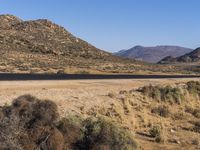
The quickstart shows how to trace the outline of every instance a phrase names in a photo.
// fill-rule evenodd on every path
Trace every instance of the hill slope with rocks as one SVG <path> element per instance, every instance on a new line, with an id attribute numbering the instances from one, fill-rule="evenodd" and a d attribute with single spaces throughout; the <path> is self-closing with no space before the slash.
<path id="1" fill-rule="evenodd" d="M 200 62 L 200 48 L 199 48 L 195 49 L 195 50 L 191 52 L 186 54 L 179 57 L 174 58 L 172 57 L 167 57 L 160 61 L 159 63 L 193 63 Z"/>
<path id="2" fill-rule="evenodd" d="M 103 64 L 108 65 L 111 63 L 113 64 L 117 63 L 134 63 L 135 61 L 126 60 L 112 55 L 112 54 L 99 49 L 81 39 L 76 37 L 69 32 L 64 28 L 50 21 L 45 19 L 41 19 L 28 21 L 24 21 L 12 15 L 0 15 L 0 72 L 41 72 L 51 70 L 56 70 L 68 68 L 73 68 L 78 69 L 82 68 L 98 70 L 103 71 Z"/>
<path id="3" fill-rule="evenodd" d="M 133 59 L 129 59 L 117 56 L 110 53 L 97 48 L 85 41 L 75 36 L 69 32 L 64 28 L 48 20 L 44 19 L 25 21 L 19 18 L 12 15 L 0 15 L 0 73 L 4 72 L 11 73 L 74 73 L 83 74 L 93 73 L 97 74 L 114 73 L 123 73 L 146 74 L 158 74 L 162 73 L 169 74 L 173 73 L 182 72 L 182 69 L 170 65 L 150 64 L 146 63 Z"/>
<path id="4" fill-rule="evenodd" d="M 162 46 L 150 47 L 136 46 L 132 48 L 127 50 L 123 50 L 116 53 L 115 54 L 115 55 L 120 56 L 127 58 L 131 58 L 140 60 L 152 63 L 155 63 L 159 61 L 164 58 L 164 57 L 169 56 L 175 57 L 180 56 L 189 52 L 193 50 L 192 49 L 176 46 Z"/>
<path id="5" fill-rule="evenodd" d="M 1 44 L 6 44 L 8 49 L 13 49 L 27 52 L 28 51 L 32 52 L 36 52 L 44 54 L 50 54 L 66 56 L 74 56 L 94 58 L 96 59 L 101 58 L 106 58 L 112 56 L 108 53 L 98 49 L 86 42 L 74 36 L 62 27 L 57 25 L 50 21 L 45 19 L 41 19 L 32 21 L 23 21 L 14 16 L 10 15 L 1 15 L 0 18 L 1 40 Z"/>

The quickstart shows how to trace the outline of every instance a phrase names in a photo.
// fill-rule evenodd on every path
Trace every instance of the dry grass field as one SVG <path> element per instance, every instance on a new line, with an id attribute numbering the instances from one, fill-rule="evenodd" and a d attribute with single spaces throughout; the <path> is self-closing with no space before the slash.
<path id="1" fill-rule="evenodd" d="M 154 79 L 136 80 L 84 80 L 62 81 L 6 81 L 0 82 L 0 106 L 10 105 L 13 99 L 25 94 L 30 94 L 40 99 L 47 99 L 51 100 L 57 104 L 59 113 L 61 117 L 65 117 L 69 115 L 76 115 L 86 117 L 105 117 L 115 122 L 124 128 L 130 130 L 139 145 L 139 149 L 149 150 L 172 149 L 176 150 L 179 149 L 200 149 L 200 129 L 199 125 L 200 121 L 200 107 L 199 95 L 192 94 L 185 89 L 186 83 L 189 81 L 199 81 L 199 79 Z M 170 87 L 166 90 L 166 85 L 170 85 Z M 147 87 L 145 92 L 145 88 L 141 89 L 141 87 Z M 165 90 L 165 94 L 161 93 Z"/>

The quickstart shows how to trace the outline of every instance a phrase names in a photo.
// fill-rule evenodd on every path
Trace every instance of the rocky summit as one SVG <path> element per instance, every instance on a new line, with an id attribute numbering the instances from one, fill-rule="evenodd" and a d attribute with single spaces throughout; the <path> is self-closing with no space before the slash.
<path id="1" fill-rule="evenodd" d="M 117 63 L 125 61 L 109 53 L 99 49 L 95 47 L 83 40 L 74 36 L 64 28 L 48 20 L 44 19 L 34 20 L 28 21 L 24 21 L 12 15 L 0 15 L 0 72 L 22 72 L 26 71 L 33 72 L 41 72 L 50 70 L 54 70 L 63 69 L 68 67 L 77 68 L 88 68 L 92 67 L 97 70 L 101 63 L 105 64 L 110 62 Z M 102 68 L 98 69 L 101 70 Z"/>

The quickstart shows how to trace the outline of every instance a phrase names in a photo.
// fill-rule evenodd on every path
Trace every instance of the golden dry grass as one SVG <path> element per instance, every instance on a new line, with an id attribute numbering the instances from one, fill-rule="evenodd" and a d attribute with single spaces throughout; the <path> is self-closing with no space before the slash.
<path id="1" fill-rule="evenodd" d="M 2 105 L 9 104 L 12 99 L 24 94 L 28 93 L 42 99 L 52 99 L 58 106 L 60 115 L 65 116 L 69 114 L 76 114 L 86 116 L 96 116 L 94 117 L 102 116 L 110 118 L 119 123 L 125 128 L 130 130 L 131 132 L 135 132 L 135 136 L 141 148 L 146 150 L 173 149 L 195 149 L 199 147 L 198 141 L 200 141 L 199 133 L 193 130 L 196 126 L 195 122 L 199 122 L 199 118 L 186 110 L 190 107 L 194 110 L 199 108 L 200 102 L 195 96 L 192 96 L 187 93 L 185 96 L 185 100 L 180 104 L 171 104 L 167 102 L 160 101 L 160 102 L 154 100 L 136 91 L 134 91 L 140 87 L 147 86 L 150 84 L 164 86 L 168 85 L 175 86 L 182 86 L 187 82 L 193 80 L 199 81 L 199 79 L 158 79 L 156 80 L 90 80 L 68 81 L 26 81 L 0 82 L 0 104 Z M 151 137 L 149 131 L 152 127 L 157 125 L 162 126 L 163 131 L 162 131 L 165 141 L 164 143 L 159 143 L 155 142 L 156 139 Z M 152 109 L 159 108 L 160 106 L 164 106 L 168 107 L 169 114 L 165 117 L 156 113 L 152 113 Z"/>

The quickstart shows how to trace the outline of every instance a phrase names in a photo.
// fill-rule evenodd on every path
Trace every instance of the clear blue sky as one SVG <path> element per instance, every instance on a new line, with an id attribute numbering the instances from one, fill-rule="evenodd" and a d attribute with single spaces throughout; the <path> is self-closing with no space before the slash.
<path id="1" fill-rule="evenodd" d="M 85 40 L 99 48 L 109 51 L 116 51 L 132 47 L 136 45 L 152 46 L 157 45 L 176 45 L 194 48 L 200 46 L 200 0 L 0 0 L 0 14 L 13 14 L 25 20 L 44 18 L 49 19 L 63 26 L 73 34 Z"/>

